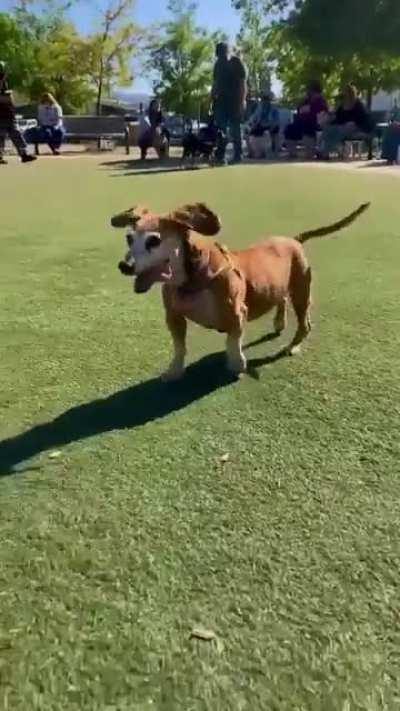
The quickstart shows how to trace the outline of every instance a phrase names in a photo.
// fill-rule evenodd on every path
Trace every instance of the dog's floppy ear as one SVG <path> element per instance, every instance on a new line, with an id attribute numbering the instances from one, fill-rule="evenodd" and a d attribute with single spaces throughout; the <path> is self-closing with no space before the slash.
<path id="1" fill-rule="evenodd" d="M 138 222 L 142 219 L 147 217 L 151 215 L 151 214 L 148 208 L 143 206 L 137 206 L 128 209 L 122 212 L 117 214 L 111 218 L 111 226 L 117 228 L 135 227 Z"/>
<path id="2" fill-rule="evenodd" d="M 212 236 L 217 235 L 221 228 L 221 224 L 218 216 L 203 203 L 197 203 L 184 206 L 168 215 L 167 219 L 205 236 Z"/>

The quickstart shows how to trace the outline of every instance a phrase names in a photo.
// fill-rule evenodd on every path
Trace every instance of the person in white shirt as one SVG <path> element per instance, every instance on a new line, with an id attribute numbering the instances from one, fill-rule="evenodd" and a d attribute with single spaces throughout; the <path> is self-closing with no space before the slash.
<path id="1" fill-rule="evenodd" d="M 25 135 L 26 140 L 37 145 L 40 143 L 47 143 L 54 155 L 59 155 L 61 146 L 65 133 L 63 123 L 63 114 L 62 109 L 52 94 L 47 92 L 41 98 L 38 108 L 38 127 L 28 130 Z"/>

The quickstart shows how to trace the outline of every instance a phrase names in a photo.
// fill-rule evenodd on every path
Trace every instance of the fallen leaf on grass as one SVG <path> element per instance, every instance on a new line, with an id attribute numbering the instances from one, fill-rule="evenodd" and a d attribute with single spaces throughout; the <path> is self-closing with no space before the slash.
<path id="1" fill-rule="evenodd" d="M 226 453 L 220 457 L 220 462 L 223 463 L 227 463 L 229 460 L 229 453 Z"/>
<path id="2" fill-rule="evenodd" d="M 191 633 L 191 639 L 197 639 L 205 641 L 211 641 L 215 639 L 216 635 L 212 630 L 208 630 L 200 628 L 194 628 Z"/>

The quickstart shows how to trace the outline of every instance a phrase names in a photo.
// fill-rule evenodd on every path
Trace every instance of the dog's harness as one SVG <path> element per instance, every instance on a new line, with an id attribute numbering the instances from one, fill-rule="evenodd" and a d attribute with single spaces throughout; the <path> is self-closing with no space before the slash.
<path id="1" fill-rule="evenodd" d="M 215 241 L 214 245 L 218 249 L 225 259 L 226 263 L 215 272 L 210 273 L 208 264 L 208 278 L 212 281 L 223 274 L 228 273 L 232 271 L 236 273 L 239 278 L 243 278 L 241 271 L 234 265 L 229 251 L 225 246 Z M 193 283 L 189 277 L 185 284 L 177 288 L 180 296 L 190 295 L 202 291 L 207 287 Z"/>

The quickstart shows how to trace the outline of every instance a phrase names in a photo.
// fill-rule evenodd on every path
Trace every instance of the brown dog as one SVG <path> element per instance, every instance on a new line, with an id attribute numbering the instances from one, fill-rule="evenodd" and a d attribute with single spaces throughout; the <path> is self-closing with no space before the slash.
<path id="1" fill-rule="evenodd" d="M 297 330 L 287 352 L 295 354 L 311 330 L 310 313 L 311 270 L 308 265 L 302 245 L 309 239 L 328 235 L 348 226 L 369 207 L 369 203 L 361 206 L 347 217 L 332 225 L 303 233 L 294 238 L 272 237 L 246 250 L 232 252 L 211 239 L 220 231 L 220 222 L 217 216 L 203 204 L 188 205 L 170 214 L 163 216 L 154 215 L 144 208 L 132 208 L 113 217 L 111 223 L 113 227 L 128 228 L 127 238 L 129 250 L 124 261 L 119 264 L 120 271 L 135 278 L 135 292 L 142 293 L 148 291 L 154 283 L 162 282 L 167 324 L 174 342 L 174 357 L 164 379 L 177 380 L 184 374 L 187 320 L 227 334 L 227 352 L 228 368 L 238 375 L 246 370 L 246 361 L 242 348 L 242 338 L 245 324 L 262 316 L 276 307 L 274 326 L 278 335 L 286 328 L 288 299 L 292 303 L 298 322 Z"/>

